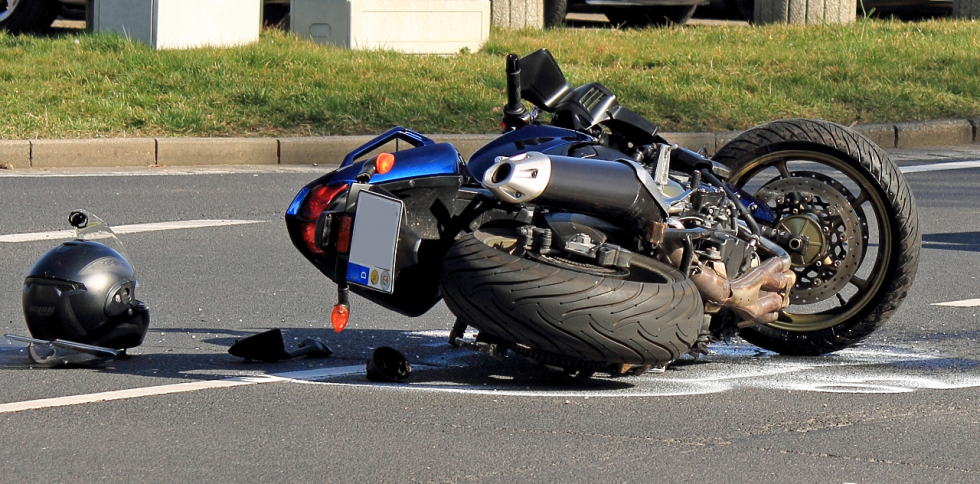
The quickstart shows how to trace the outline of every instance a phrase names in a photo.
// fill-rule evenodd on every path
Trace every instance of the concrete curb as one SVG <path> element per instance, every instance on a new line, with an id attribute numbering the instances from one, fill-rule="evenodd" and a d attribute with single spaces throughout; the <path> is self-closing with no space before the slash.
<path id="1" fill-rule="evenodd" d="M 211 165 L 218 164 L 253 165 L 306 165 L 321 164 L 327 166 L 339 164 L 347 153 L 371 140 L 373 136 L 358 136 L 299 137 L 293 138 L 104 138 L 69 140 L 0 140 L 0 168 L 138 167 Z M 893 123 L 878 123 L 857 125 L 852 127 L 885 149 L 903 149 L 980 144 L 980 118 Z M 712 155 L 739 132 L 709 132 L 704 133 L 661 133 L 664 138 L 692 150 L 706 149 Z M 499 134 L 474 134 L 470 135 L 430 135 L 435 141 L 452 143 L 466 159 Z M 403 147 L 396 141 L 375 151 L 396 151 Z"/>

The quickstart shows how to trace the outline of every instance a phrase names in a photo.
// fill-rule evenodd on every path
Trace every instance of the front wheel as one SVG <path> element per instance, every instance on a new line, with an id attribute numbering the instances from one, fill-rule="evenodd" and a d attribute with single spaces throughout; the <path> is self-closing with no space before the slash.
<path id="1" fill-rule="evenodd" d="M 771 228 L 804 237 L 809 245 L 791 255 L 797 282 L 790 292 L 790 305 L 774 323 L 742 329 L 739 335 L 754 344 L 782 354 L 818 355 L 846 348 L 865 338 L 892 316 L 910 289 L 916 271 L 921 241 L 914 198 L 905 179 L 884 151 L 863 136 L 844 127 L 824 121 L 795 119 L 770 122 L 746 131 L 721 148 L 713 159 L 731 168 L 731 183 L 755 194 L 775 211 L 778 218 Z"/>

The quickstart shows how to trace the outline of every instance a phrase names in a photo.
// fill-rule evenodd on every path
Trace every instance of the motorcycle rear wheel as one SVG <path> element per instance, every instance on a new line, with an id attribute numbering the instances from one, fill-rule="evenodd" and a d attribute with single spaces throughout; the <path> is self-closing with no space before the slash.
<path id="1" fill-rule="evenodd" d="M 516 352 L 553 366 L 603 371 L 618 365 L 662 367 L 687 352 L 696 341 L 703 323 L 703 304 L 693 282 L 671 266 L 634 253 L 627 275 L 613 269 L 603 276 L 602 268 L 569 261 L 557 261 L 553 264 L 512 254 L 516 241 L 516 229 L 481 229 L 456 240 L 445 257 L 441 271 L 442 294 L 450 310 L 466 324 L 508 343 Z"/>
<path id="2" fill-rule="evenodd" d="M 770 122 L 742 133 L 719 150 L 714 159 L 732 169 L 730 182 L 750 192 L 754 191 L 780 213 L 783 226 L 811 226 L 812 242 L 827 244 L 816 257 L 793 259 L 798 281 L 790 293 L 792 303 L 774 323 L 742 329 L 739 334 L 751 343 L 782 354 L 797 355 L 819 355 L 849 347 L 870 335 L 894 314 L 911 287 L 917 266 L 921 241 L 914 198 L 908 185 L 886 153 L 865 137 L 842 126 L 825 121 L 791 119 Z"/>

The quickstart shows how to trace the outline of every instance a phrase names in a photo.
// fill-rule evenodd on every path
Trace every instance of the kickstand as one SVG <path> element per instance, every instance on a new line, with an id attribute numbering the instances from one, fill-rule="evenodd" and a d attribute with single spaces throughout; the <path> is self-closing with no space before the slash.
<path id="1" fill-rule="evenodd" d="M 468 325 L 460 319 L 458 317 L 453 328 L 450 332 L 448 342 L 451 346 L 458 347 L 460 346 L 459 341 L 464 335 L 466 328 L 467 330 Z"/>

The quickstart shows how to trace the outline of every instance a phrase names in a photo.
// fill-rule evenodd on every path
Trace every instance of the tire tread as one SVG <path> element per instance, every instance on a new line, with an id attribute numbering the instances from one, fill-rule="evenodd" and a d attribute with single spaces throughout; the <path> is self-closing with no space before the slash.
<path id="1" fill-rule="evenodd" d="M 703 307 L 699 294 L 691 281 L 684 277 L 672 283 L 637 282 L 593 275 L 514 256 L 484 244 L 471 233 L 458 239 L 449 250 L 442 266 L 441 283 L 444 298 L 451 311 L 471 326 L 501 339 L 526 346 L 536 351 L 573 358 L 584 362 L 616 364 L 661 365 L 677 359 L 693 345 L 700 330 Z"/>

